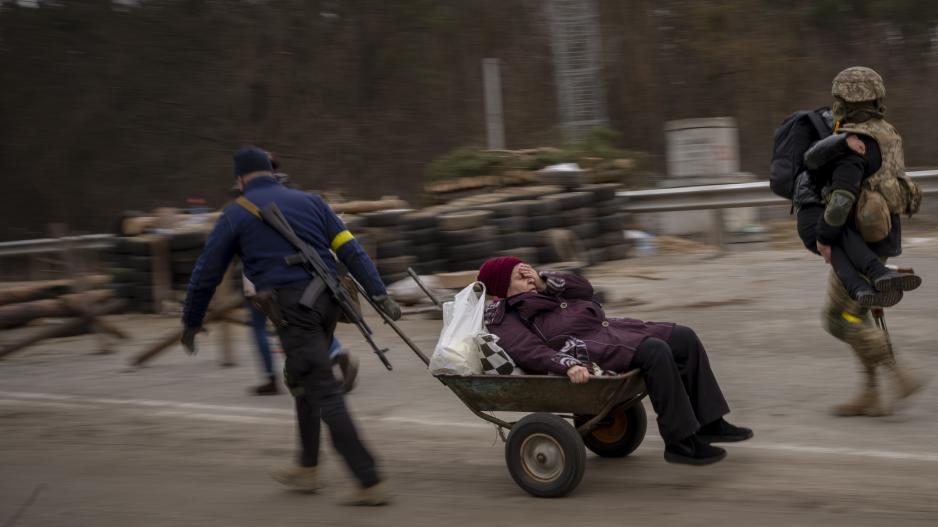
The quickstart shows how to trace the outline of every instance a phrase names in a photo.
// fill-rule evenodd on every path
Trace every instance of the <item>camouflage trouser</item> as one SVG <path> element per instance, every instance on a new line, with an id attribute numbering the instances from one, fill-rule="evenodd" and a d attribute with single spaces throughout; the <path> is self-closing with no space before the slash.
<path id="1" fill-rule="evenodd" d="M 831 270 L 828 283 L 826 303 L 822 316 L 825 330 L 833 336 L 851 346 L 863 366 L 867 383 L 873 387 L 876 383 L 876 371 L 879 366 L 893 367 L 895 363 L 887 332 L 875 325 L 869 309 L 862 307 L 848 294 L 835 273 Z"/>

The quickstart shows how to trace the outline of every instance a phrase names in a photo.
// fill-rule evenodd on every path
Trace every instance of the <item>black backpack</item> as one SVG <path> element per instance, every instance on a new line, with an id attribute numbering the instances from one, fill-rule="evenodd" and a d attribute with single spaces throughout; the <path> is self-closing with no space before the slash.
<path id="1" fill-rule="evenodd" d="M 832 128 L 824 114 L 830 110 L 826 107 L 811 111 L 798 111 L 786 117 L 780 126 L 774 131 L 774 143 L 769 181 L 771 190 L 776 194 L 791 201 L 793 194 L 796 177 L 804 170 L 804 154 L 815 142 L 826 137 L 832 133 Z"/>

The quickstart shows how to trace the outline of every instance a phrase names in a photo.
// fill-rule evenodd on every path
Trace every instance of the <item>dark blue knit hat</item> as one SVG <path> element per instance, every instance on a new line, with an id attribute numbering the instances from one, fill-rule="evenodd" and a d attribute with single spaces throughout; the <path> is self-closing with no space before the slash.
<path id="1" fill-rule="evenodd" d="M 255 146 L 251 146 L 240 149 L 233 155 L 234 163 L 234 173 L 235 177 L 239 177 L 249 173 L 260 171 L 272 172 L 272 167 L 269 154 L 264 150 Z"/>

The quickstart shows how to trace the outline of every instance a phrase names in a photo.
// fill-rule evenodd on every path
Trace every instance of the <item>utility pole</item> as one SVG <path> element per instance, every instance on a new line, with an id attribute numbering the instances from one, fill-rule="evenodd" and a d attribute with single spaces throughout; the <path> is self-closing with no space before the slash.
<path id="1" fill-rule="evenodd" d="M 482 62 L 484 89 L 484 98 L 486 125 L 487 148 L 491 150 L 500 150 L 505 149 L 505 137 L 503 115 L 501 82 L 500 77 L 500 63 L 498 58 L 484 58 Z"/>

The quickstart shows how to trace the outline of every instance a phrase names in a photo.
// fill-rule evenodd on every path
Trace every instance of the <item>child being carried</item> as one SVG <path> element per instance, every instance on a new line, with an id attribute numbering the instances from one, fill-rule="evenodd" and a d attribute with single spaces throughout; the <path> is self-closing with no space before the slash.
<path id="1" fill-rule="evenodd" d="M 854 205 L 859 195 L 863 179 L 877 172 L 881 168 L 882 158 L 878 144 L 870 137 L 852 134 L 834 133 L 811 147 L 805 155 L 805 165 L 809 171 L 799 176 L 795 193 L 795 204 L 798 208 L 798 233 L 807 249 L 823 256 L 832 267 L 848 294 L 863 307 L 889 307 L 901 301 L 903 292 L 917 288 L 923 280 L 917 275 L 897 272 L 884 264 L 853 225 Z"/>

